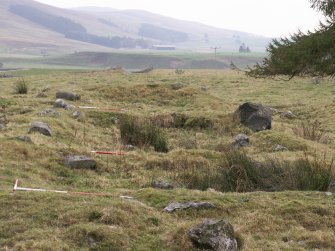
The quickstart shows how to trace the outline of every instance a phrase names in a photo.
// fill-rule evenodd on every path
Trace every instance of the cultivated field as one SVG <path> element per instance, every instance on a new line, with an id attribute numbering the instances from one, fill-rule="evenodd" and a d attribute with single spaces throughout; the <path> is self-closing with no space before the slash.
<path id="1" fill-rule="evenodd" d="M 20 78 L 0 78 L 0 102 L 7 102 L 5 112 L 8 122 L 0 132 L 0 250 L 194 250 L 187 234 L 189 228 L 208 218 L 228 220 L 233 226 L 241 250 L 334 250 L 335 236 L 335 194 L 325 193 L 335 174 L 331 164 L 335 154 L 335 87 L 333 79 L 296 78 L 290 81 L 282 79 L 255 79 L 247 77 L 243 72 L 228 70 L 154 70 L 148 73 L 136 74 L 122 70 L 49 70 L 36 69 L 5 73 Z M 273 108 L 272 130 L 254 132 L 233 120 L 233 114 L 240 104 L 249 101 Z M 83 109 L 79 119 L 72 118 L 73 110 L 55 108 L 55 113 L 40 115 L 46 108 L 52 108 L 59 89 L 81 94 L 80 101 L 65 101 L 75 106 L 95 106 L 101 109 Z M 103 197 L 17 191 L 12 193 L 15 179 L 19 179 L 19 185 L 25 187 L 91 192 L 110 193 L 111 197 Z M 171 201 L 208 201 L 216 208 L 203 210 L 191 209 L 168 213 L 162 210 Z M 64 167 L 63 158 L 71 154 L 92 156 L 97 162 L 97 168 L 93 170 Z M 27 134 L 32 121 L 46 122 L 50 127 L 53 135 L 49 137 L 36 133 Z M 238 133 L 248 134 L 251 145 L 238 149 L 230 146 Z M 175 188 L 168 190 L 153 188 L 152 182 L 161 177 L 173 183 Z M 125 156 L 103 156 L 92 154 L 92 150 L 118 151 L 127 152 Z M 24 78 L 29 94 L 16 94 L 12 87 Z M 33 143 L 17 140 L 21 135 L 29 135 Z M 294 114 L 293 119 L 282 116 L 288 110 Z M 151 135 L 153 131 L 159 140 L 152 142 Z M 134 150 L 125 147 L 129 142 L 136 146 Z M 273 150 L 278 145 L 285 147 L 283 151 Z M 125 137 L 121 132 L 127 128 L 129 134 Z"/>

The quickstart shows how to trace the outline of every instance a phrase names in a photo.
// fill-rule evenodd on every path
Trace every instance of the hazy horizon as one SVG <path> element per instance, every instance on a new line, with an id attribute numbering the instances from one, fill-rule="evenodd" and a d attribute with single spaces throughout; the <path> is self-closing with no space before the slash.
<path id="1" fill-rule="evenodd" d="M 277 1 L 273 0 L 254 0 L 250 1 L 244 0 L 227 1 L 221 0 L 198 1 L 196 2 L 171 0 L 165 3 L 152 0 L 144 0 L 138 1 L 128 0 L 118 1 L 110 0 L 106 1 L 102 0 L 74 0 L 70 1 L 64 0 L 34 0 L 39 2 L 63 8 L 69 8 L 89 6 L 104 7 L 108 7 L 121 10 L 128 9 L 138 9 L 179 19 L 198 22 L 220 28 L 235 30 L 271 37 L 288 36 L 299 29 L 304 32 L 308 30 L 312 30 L 318 26 L 319 22 L 322 18 L 322 15 L 311 9 L 310 4 L 308 0 L 296 0 L 292 1 L 288 0 Z"/>

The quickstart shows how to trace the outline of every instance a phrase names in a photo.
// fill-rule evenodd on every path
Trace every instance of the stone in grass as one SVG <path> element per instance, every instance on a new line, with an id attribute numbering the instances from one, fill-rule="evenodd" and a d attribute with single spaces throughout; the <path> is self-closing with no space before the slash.
<path id="1" fill-rule="evenodd" d="M 208 250 L 221 251 L 234 251 L 238 250 L 237 240 L 234 235 L 234 230 L 232 225 L 228 221 L 224 220 L 217 220 L 209 219 L 194 227 L 189 230 L 188 235 L 195 247 Z"/>
<path id="2" fill-rule="evenodd" d="M 48 124 L 42 122 L 34 121 L 36 122 L 32 122 L 31 127 L 32 128 L 30 128 L 28 133 L 37 132 L 46 136 L 52 136 L 52 133 L 50 128 Z"/>
<path id="3" fill-rule="evenodd" d="M 238 134 L 234 139 L 233 146 L 236 148 L 244 147 L 249 145 L 250 141 L 248 136 L 245 134 Z"/>
<path id="4" fill-rule="evenodd" d="M 216 207 L 212 204 L 208 202 L 186 202 L 182 203 L 176 202 L 170 202 L 163 210 L 166 212 L 170 212 L 168 213 L 178 210 L 182 210 L 191 208 L 198 209 L 207 209 Z"/>
<path id="5" fill-rule="evenodd" d="M 6 128 L 6 124 L 2 123 L 0 123 L 0 130 L 2 130 Z"/>
<path id="6" fill-rule="evenodd" d="M 96 167 L 96 161 L 91 158 L 87 156 L 81 155 L 76 155 L 72 156 L 67 156 L 64 160 L 65 167 L 66 166 L 72 168 L 76 168 L 91 169 L 95 169 Z"/>
<path id="7" fill-rule="evenodd" d="M 72 117 L 75 119 L 78 119 L 82 117 L 82 112 L 79 110 L 77 110 L 72 113 Z"/>
<path id="8" fill-rule="evenodd" d="M 174 185 L 167 180 L 162 178 L 157 179 L 152 181 L 152 186 L 153 188 L 166 189 L 173 189 L 174 187 Z"/>
<path id="9" fill-rule="evenodd" d="M 56 94 L 56 98 L 59 99 L 64 99 L 73 101 L 76 100 L 80 100 L 80 95 L 72 92 L 64 91 L 58 91 Z"/>
<path id="10" fill-rule="evenodd" d="M 54 107 L 57 108 L 64 108 L 68 106 L 68 104 L 62 99 L 56 99 L 56 101 L 54 103 Z"/>
<path id="11" fill-rule="evenodd" d="M 31 137 L 26 135 L 22 135 L 24 136 L 19 136 L 17 139 L 21 141 L 23 141 L 29 143 L 33 143 Z"/>
<path id="12" fill-rule="evenodd" d="M 280 118 L 283 118 L 292 119 L 296 117 L 291 111 L 285 111 L 287 112 L 283 112 L 280 114 Z"/>
<path id="13" fill-rule="evenodd" d="M 40 116 L 47 116 L 54 117 L 58 117 L 61 115 L 54 109 L 48 108 L 39 113 Z"/>
<path id="14" fill-rule="evenodd" d="M 273 148 L 273 152 L 286 151 L 288 150 L 285 146 L 278 144 Z"/>

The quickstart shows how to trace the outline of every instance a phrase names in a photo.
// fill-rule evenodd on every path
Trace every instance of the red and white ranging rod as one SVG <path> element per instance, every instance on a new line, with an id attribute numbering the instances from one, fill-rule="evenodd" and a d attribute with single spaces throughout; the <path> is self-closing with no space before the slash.
<path id="1" fill-rule="evenodd" d="M 83 195 L 100 196 L 114 196 L 111 194 L 105 193 L 101 193 L 83 192 L 68 191 L 62 190 L 55 190 L 43 189 L 31 188 L 19 187 L 18 184 L 18 179 L 16 179 L 13 190 L 13 192 L 18 191 L 25 191 L 42 192 L 47 192 L 58 193 L 74 195 Z"/>

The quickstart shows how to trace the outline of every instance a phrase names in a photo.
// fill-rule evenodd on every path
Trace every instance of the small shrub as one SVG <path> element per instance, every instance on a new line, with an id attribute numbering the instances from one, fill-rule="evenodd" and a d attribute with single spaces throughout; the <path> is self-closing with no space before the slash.
<path id="1" fill-rule="evenodd" d="M 135 145 L 141 147 L 149 146 L 153 146 L 155 151 L 160 152 L 168 152 L 167 140 L 161 129 L 153 124 L 147 119 L 142 119 L 134 117 L 124 117 L 120 122 L 120 127 L 121 137 L 122 141 L 126 144 L 130 144 Z"/>
<path id="2" fill-rule="evenodd" d="M 21 79 L 17 81 L 14 85 L 14 90 L 16 94 L 27 94 L 28 92 L 28 86 L 24 79 Z"/>
<path id="3" fill-rule="evenodd" d="M 322 143 L 329 143 L 329 139 L 326 134 L 326 133 L 322 128 L 322 123 L 316 119 L 315 121 L 308 119 L 306 121 L 301 122 L 301 126 L 296 126 L 293 130 L 295 134 L 308 140 L 310 140 Z"/>

